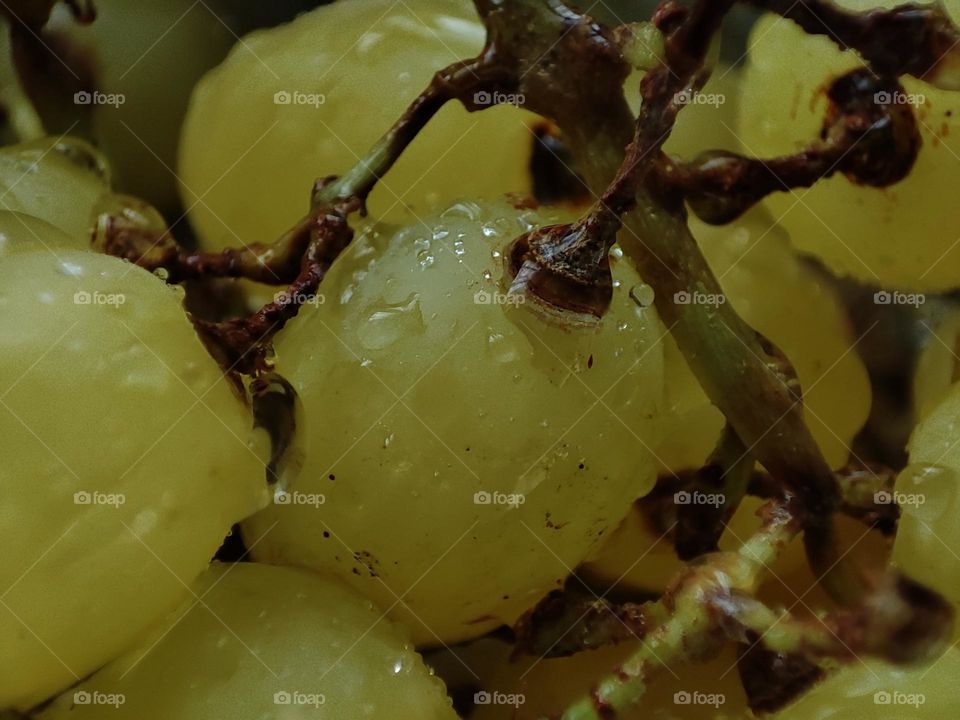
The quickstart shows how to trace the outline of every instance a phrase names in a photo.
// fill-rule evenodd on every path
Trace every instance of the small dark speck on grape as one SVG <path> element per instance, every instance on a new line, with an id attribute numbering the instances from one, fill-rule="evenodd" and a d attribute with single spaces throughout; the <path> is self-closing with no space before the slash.
<path id="1" fill-rule="evenodd" d="M 578 466 L 578 469 L 583 470 L 585 469 L 585 465 L 584 463 L 580 463 Z"/>
<path id="2" fill-rule="evenodd" d="M 336 478 L 334 474 L 329 474 L 328 478 L 332 481 L 335 481 Z"/>
<path id="3" fill-rule="evenodd" d="M 324 538 L 329 538 L 330 536 L 330 535 L 329 531 L 323 531 L 323 533 L 322 533 Z"/>
<path id="4" fill-rule="evenodd" d="M 591 354 L 588 358 L 588 360 L 587 365 L 588 369 L 592 369 L 594 361 L 593 355 Z"/>

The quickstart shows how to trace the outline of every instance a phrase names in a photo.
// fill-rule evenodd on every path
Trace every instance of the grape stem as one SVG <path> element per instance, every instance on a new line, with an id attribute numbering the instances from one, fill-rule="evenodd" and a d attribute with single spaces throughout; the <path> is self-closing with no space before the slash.
<path id="1" fill-rule="evenodd" d="M 878 9 L 861 12 L 845 10 L 830 0 L 747 0 L 752 4 L 792 20 L 808 34 L 826 36 L 843 50 L 854 49 L 880 74 L 890 76 L 911 75 L 943 89 L 960 90 L 960 34 L 941 3 L 905 4 L 888 10 Z"/>
<path id="2" fill-rule="evenodd" d="M 794 492 L 804 511 L 805 535 L 811 563 L 835 597 L 854 605 L 865 589 L 862 579 L 842 558 L 834 541 L 833 514 L 840 500 L 839 488 L 807 427 L 794 388 L 770 367 L 783 365 L 782 355 L 770 353 L 770 345 L 742 320 L 731 305 L 681 304 L 674 298 L 695 292 L 719 297 L 724 294 L 689 230 L 681 195 L 664 189 L 653 170 L 686 94 L 699 88 L 708 78 L 702 67 L 715 32 L 733 1 L 698 2 L 689 10 L 672 2 L 661 6 L 653 20 L 665 37 L 663 63 L 645 76 L 641 85 L 643 104 L 635 125 L 619 86 L 628 68 L 613 72 L 614 84 L 598 81 L 616 53 L 606 32 L 555 1 L 515 0 L 496 4 L 491 11 L 483 1 L 477 5 L 488 27 L 488 48 L 499 59 L 502 45 L 511 49 L 506 61 L 523 80 L 520 85 L 529 109 L 550 115 L 571 142 L 578 168 L 601 202 L 573 227 L 585 246 L 599 243 L 607 249 L 618 240 L 643 277 L 656 289 L 656 306 L 711 401 L 723 412 L 743 443 L 770 472 Z M 590 94 L 601 89 L 608 95 L 604 103 L 571 102 L 569 97 L 589 77 Z M 570 79 L 575 89 L 536 79 L 539 63 L 553 68 L 553 75 Z M 532 58 L 533 68 L 522 64 Z"/>
<path id="3" fill-rule="evenodd" d="M 683 195 L 692 210 L 705 222 L 721 225 L 732 221 L 769 194 L 809 186 L 842 171 L 853 181 L 876 187 L 886 187 L 902 180 L 911 170 L 921 147 L 921 138 L 917 121 L 910 109 L 892 101 L 906 93 L 896 79 L 878 77 L 865 68 L 845 74 L 833 81 L 827 93 L 830 104 L 824 126 L 817 141 L 799 153 L 772 159 L 755 159 L 728 152 L 712 151 L 705 153 L 692 163 L 661 157 L 655 165 L 658 181 Z"/>
<path id="4" fill-rule="evenodd" d="M 647 684 L 660 669 L 689 660 L 704 660 L 717 653 L 724 638 L 753 647 L 761 642 L 776 655 L 804 659 L 829 666 L 833 660 L 847 661 L 869 655 L 900 663 L 931 659 L 941 652 L 952 621 L 951 607 L 937 595 L 897 573 L 886 574 L 867 603 L 810 619 L 799 619 L 784 611 L 775 611 L 753 598 L 759 584 L 782 551 L 802 530 L 788 499 L 769 501 L 759 510 L 762 528 L 735 552 L 714 553 L 696 565 L 688 567 L 655 602 L 615 604 L 577 594 L 554 593 L 524 617 L 517 629 L 518 649 L 554 658 L 613 642 L 643 640 L 638 651 L 561 716 L 565 720 L 599 720 L 609 718 L 640 700 Z M 784 703 L 795 695 L 779 698 Z M 922 609 L 912 613 L 907 607 Z"/>

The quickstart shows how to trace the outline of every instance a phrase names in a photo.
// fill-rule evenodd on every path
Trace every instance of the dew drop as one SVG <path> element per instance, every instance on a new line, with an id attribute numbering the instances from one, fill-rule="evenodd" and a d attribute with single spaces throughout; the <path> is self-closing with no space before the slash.
<path id="1" fill-rule="evenodd" d="M 654 303 L 655 297 L 655 291 L 651 286 L 645 283 L 641 283 L 631 288 L 630 293 L 631 299 L 639 306 L 644 308 L 649 307 Z"/>
<path id="2" fill-rule="evenodd" d="M 515 343 L 509 340 L 501 333 L 492 332 L 488 335 L 487 342 L 487 350 L 494 361 L 501 363 L 508 363 L 516 361 L 519 357 L 519 353 Z"/>
<path id="3" fill-rule="evenodd" d="M 60 262 L 60 269 L 63 274 L 70 276 L 83 276 L 83 267 L 77 264 L 66 261 Z"/>
<path id="4" fill-rule="evenodd" d="M 358 334 L 361 344 L 369 350 L 381 350 L 393 344 L 403 337 L 423 333 L 425 326 L 420 305 L 418 293 L 413 293 L 404 300 L 395 304 L 384 304 L 373 309 L 369 314 L 366 322 L 360 327 Z"/>

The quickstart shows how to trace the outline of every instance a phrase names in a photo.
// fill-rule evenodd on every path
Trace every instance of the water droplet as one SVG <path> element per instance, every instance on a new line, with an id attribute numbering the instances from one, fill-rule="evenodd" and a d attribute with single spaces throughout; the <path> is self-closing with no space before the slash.
<path id="1" fill-rule="evenodd" d="M 480 206 L 476 203 L 463 201 L 456 203 L 443 212 L 441 217 L 445 217 L 464 218 L 471 221 L 475 221 L 480 217 L 482 210 Z"/>
<path id="2" fill-rule="evenodd" d="M 645 283 L 641 283 L 630 289 L 630 297 L 641 307 L 649 307 L 654 303 L 655 297 L 655 292 L 652 286 Z"/>
<path id="3" fill-rule="evenodd" d="M 83 267 L 77 264 L 66 261 L 60 262 L 60 268 L 63 274 L 70 276 L 83 276 Z"/>
<path id="4" fill-rule="evenodd" d="M 501 333 L 492 332 L 488 335 L 487 342 L 487 349 L 494 361 L 501 363 L 507 363 L 516 361 L 519 357 L 519 353 L 518 349 L 513 341 L 509 340 Z"/>
<path id="5" fill-rule="evenodd" d="M 391 433 L 383 439 L 383 448 L 386 449 L 390 447 L 395 438 L 395 434 Z"/>
<path id="6" fill-rule="evenodd" d="M 372 310 L 368 316 L 367 322 L 360 326 L 358 333 L 360 341 L 364 347 L 370 350 L 380 350 L 393 344 L 401 338 L 416 334 L 422 334 L 425 326 L 420 305 L 418 293 L 413 293 L 404 300 L 395 304 L 385 304 Z"/>

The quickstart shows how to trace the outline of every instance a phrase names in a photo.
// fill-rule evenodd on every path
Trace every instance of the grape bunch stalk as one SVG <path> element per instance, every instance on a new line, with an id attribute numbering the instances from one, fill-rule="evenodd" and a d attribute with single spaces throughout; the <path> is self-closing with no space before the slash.
<path id="1" fill-rule="evenodd" d="M 554 123 L 579 177 L 596 201 L 581 217 L 506 238 L 500 249 L 504 288 L 548 319 L 560 346 L 569 327 L 593 327 L 618 314 L 616 273 L 635 273 L 652 287 L 655 307 L 707 396 L 725 417 L 725 428 L 705 467 L 679 476 L 668 492 L 717 492 L 724 500 L 713 507 L 681 506 L 677 511 L 676 551 L 688 564 L 658 599 L 614 602 L 556 589 L 515 623 L 516 652 L 557 658 L 639 637 L 643 644 L 561 715 L 565 720 L 612 719 L 639 702 L 656 674 L 674 662 L 715 657 L 727 640 L 763 647 L 740 665 L 752 705 L 758 711 L 778 710 L 822 677 L 825 669 L 867 655 L 904 665 L 927 660 L 941 653 L 953 629 L 953 600 L 895 568 L 867 572 L 844 549 L 837 519 L 845 514 L 892 537 L 900 517 L 895 505 L 877 505 L 875 496 L 895 490 L 892 474 L 832 470 L 804 418 L 804 390 L 791 360 L 773 342 L 750 326 L 731 305 L 675 302 L 692 294 L 722 298 L 723 291 L 690 229 L 694 221 L 724 227 L 773 194 L 842 176 L 853 185 L 886 188 L 906 179 L 925 150 L 915 108 L 893 100 L 905 94 L 906 75 L 946 91 L 960 90 L 960 32 L 940 5 L 904 5 L 888 10 L 851 11 L 826 0 L 749 0 L 749 4 L 773 13 L 862 57 L 864 66 L 833 78 L 826 91 L 829 107 L 817 134 L 797 153 L 764 159 L 711 148 L 688 160 L 663 151 L 682 109 L 711 79 L 713 43 L 735 0 L 664 1 L 648 22 L 610 28 L 558 0 L 474 0 L 487 34 L 482 52 L 441 69 L 383 136 L 348 172 L 319 179 L 310 190 L 309 208 L 279 239 L 214 251 L 181 246 L 159 217 L 129 200 L 100 214 L 95 240 L 97 249 L 163 275 L 169 284 L 236 278 L 285 287 L 271 300 L 249 315 L 221 321 L 191 318 L 206 347 L 239 388 L 249 388 L 255 408 L 268 408 L 282 382 L 275 370 L 274 344 L 293 343 L 279 334 L 296 320 L 321 331 L 310 304 L 327 284 L 341 292 L 349 281 L 336 272 L 336 260 L 357 244 L 389 252 L 369 228 L 357 231 L 349 219 L 366 215 L 370 194 L 445 105 L 457 102 L 473 114 L 491 111 L 491 100 L 525 97 L 525 107 Z M 755 596 L 768 567 L 801 535 L 809 565 L 837 608 L 813 620 L 774 610 Z M 763 499 L 760 529 L 735 552 L 719 550 L 720 536 L 737 509 L 750 494 Z M 279 483 L 290 440 L 274 436 L 270 482 Z M 624 92 L 624 81 L 639 70 L 640 111 L 634 116 Z M 659 488 L 645 502 L 657 504 Z M 651 488 L 633 488 L 635 498 Z"/>

